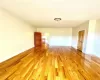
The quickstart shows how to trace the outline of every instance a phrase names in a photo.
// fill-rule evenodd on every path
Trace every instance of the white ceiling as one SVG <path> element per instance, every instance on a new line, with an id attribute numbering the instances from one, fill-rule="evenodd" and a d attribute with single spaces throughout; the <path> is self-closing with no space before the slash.
<path id="1" fill-rule="evenodd" d="M 95 19 L 100 19 L 100 0 L 0 0 L 0 6 L 8 11 L 9 11 L 17 16 L 18 16 L 24 20 L 28 21 L 30 23 L 36 27 L 75 27 L 80 24 L 86 21 L 86 20 Z M 59 22 L 54 21 L 54 18 L 57 18 L 55 17 L 59 18 L 59 17 L 63 19 Z"/>

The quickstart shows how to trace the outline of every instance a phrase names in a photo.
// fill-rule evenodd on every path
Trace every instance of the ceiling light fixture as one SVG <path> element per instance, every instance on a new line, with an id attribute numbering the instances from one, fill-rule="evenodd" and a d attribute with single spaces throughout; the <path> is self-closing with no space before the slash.
<path id="1" fill-rule="evenodd" d="M 54 18 L 55 21 L 60 21 L 62 19 L 60 18 Z"/>

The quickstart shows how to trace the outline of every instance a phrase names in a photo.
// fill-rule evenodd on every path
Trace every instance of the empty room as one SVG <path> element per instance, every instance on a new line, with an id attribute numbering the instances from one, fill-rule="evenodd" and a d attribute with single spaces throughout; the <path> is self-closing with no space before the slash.
<path id="1" fill-rule="evenodd" d="M 0 0 L 0 80 L 100 80 L 100 1 L 98 0 Z"/>

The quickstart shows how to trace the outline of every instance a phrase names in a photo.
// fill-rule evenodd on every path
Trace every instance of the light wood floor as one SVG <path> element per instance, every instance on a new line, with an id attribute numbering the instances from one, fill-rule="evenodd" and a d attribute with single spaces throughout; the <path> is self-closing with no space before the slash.
<path id="1" fill-rule="evenodd" d="M 22 57 L 17 61 L 16 61 L 10 65 L 10 61 L 9 64 L 5 63 L 1 63 L 0 66 L 0 80 L 100 80 L 100 59 L 94 56 L 86 55 L 78 51 L 71 47 L 52 47 L 47 50 L 35 50 L 33 53 L 33 50 L 26 53 L 29 53 L 23 57 Z"/>

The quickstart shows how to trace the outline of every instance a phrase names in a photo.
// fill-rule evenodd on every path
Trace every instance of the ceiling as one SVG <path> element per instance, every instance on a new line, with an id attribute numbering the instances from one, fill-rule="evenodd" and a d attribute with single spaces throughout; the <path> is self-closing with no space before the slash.
<path id="1" fill-rule="evenodd" d="M 75 27 L 79 25 L 88 20 L 93 19 L 100 19 L 100 0 L 0 0 L 0 6 L 4 9 L 17 16 L 26 21 L 30 23 L 36 27 Z M 53 20 L 55 19 L 53 18 L 62 18 L 62 20 L 58 22 Z"/>

